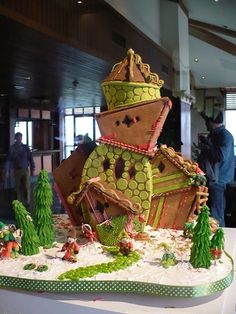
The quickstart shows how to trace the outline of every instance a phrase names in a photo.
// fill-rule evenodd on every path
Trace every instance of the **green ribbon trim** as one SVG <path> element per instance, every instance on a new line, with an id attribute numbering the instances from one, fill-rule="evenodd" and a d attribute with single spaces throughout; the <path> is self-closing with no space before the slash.
<path id="1" fill-rule="evenodd" d="M 125 281 L 59 281 L 37 280 L 5 276 L 0 276 L 0 288 L 9 288 L 20 289 L 30 291 L 59 292 L 81 292 L 79 293 L 88 292 L 121 292 L 119 293 L 130 292 L 136 294 L 142 294 L 163 296 L 176 297 L 187 297 L 191 298 L 207 296 L 223 290 L 232 284 L 234 271 L 232 270 L 225 278 L 210 284 L 194 286 L 173 286 L 139 282 Z"/>

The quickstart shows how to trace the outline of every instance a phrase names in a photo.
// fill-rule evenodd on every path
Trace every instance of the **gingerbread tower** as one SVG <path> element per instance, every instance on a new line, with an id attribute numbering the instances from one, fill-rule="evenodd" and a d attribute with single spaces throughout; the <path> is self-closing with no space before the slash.
<path id="1" fill-rule="evenodd" d="M 65 169 L 70 170 L 70 160 L 64 161 L 64 173 L 61 169 L 56 170 L 54 176 L 59 193 L 63 196 L 65 206 L 67 206 L 70 217 L 75 224 L 79 224 L 81 220 L 89 223 L 96 232 L 101 242 L 108 245 L 117 243 L 122 233 L 142 232 L 146 224 L 156 227 L 181 229 L 190 215 L 207 201 L 207 192 L 204 175 L 196 163 L 185 159 L 180 153 L 176 153 L 172 148 L 158 147 L 156 145 L 172 103 L 167 97 L 161 98 L 160 89 L 164 82 L 160 80 L 158 75 L 151 72 L 148 64 L 143 63 L 141 57 L 130 48 L 125 58 L 119 63 L 115 64 L 111 72 L 102 84 L 108 110 L 95 116 L 102 136 L 98 140 L 99 144 L 87 158 L 83 158 L 82 166 L 74 163 L 73 166 L 79 174 L 77 180 L 77 187 L 69 194 L 68 185 L 65 193 L 60 178 L 66 180 L 67 175 Z M 109 233 L 114 243 L 108 243 Z M 83 155 L 78 146 L 77 154 Z"/>

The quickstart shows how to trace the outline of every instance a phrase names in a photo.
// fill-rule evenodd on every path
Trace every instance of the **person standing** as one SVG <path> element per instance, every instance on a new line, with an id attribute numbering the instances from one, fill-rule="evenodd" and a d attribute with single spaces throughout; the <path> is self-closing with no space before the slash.
<path id="1" fill-rule="evenodd" d="M 209 198 L 209 204 L 212 217 L 218 220 L 220 227 L 225 227 L 224 213 L 226 204 L 225 191 L 226 193 L 226 185 L 234 180 L 234 169 L 235 165 L 234 148 L 234 139 L 231 133 L 227 130 L 223 124 L 223 113 L 221 110 L 215 118 L 203 116 L 205 120 L 206 126 L 209 133 L 207 137 L 199 137 L 199 143 L 200 153 L 198 162 L 200 167 L 206 174 L 208 180 Z"/>
<path id="2" fill-rule="evenodd" d="M 27 208 L 30 203 L 30 175 L 33 175 L 35 168 L 34 160 L 33 159 L 32 154 L 28 145 L 22 143 L 22 133 L 18 132 L 15 135 L 15 142 L 10 148 L 7 160 L 7 170 L 8 176 L 10 171 L 12 169 L 15 183 L 15 188 L 18 200 L 22 202 Z M 28 171 L 30 167 L 30 172 Z"/>

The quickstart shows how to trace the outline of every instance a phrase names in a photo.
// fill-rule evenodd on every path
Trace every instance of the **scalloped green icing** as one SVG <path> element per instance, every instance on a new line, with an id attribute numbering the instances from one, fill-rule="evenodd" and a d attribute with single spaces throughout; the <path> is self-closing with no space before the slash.
<path id="1" fill-rule="evenodd" d="M 137 252 L 133 251 L 127 256 L 122 255 L 122 254 L 117 256 L 114 261 L 110 261 L 112 262 L 98 264 L 85 267 L 82 267 L 68 271 L 60 275 L 59 275 L 58 279 L 61 280 L 79 280 L 83 278 L 92 277 L 100 273 L 109 273 L 127 268 L 136 262 L 140 259 L 140 255 Z"/>

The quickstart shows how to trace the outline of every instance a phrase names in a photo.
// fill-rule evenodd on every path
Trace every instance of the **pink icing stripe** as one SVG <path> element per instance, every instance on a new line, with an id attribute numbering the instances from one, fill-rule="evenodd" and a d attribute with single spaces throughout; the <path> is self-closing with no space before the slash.
<path id="1" fill-rule="evenodd" d="M 89 192 L 88 191 L 85 193 L 90 206 L 91 206 L 91 208 L 95 217 L 98 223 L 99 222 L 100 224 L 101 220 L 100 217 L 97 215 L 95 207 L 95 204 Z"/>

